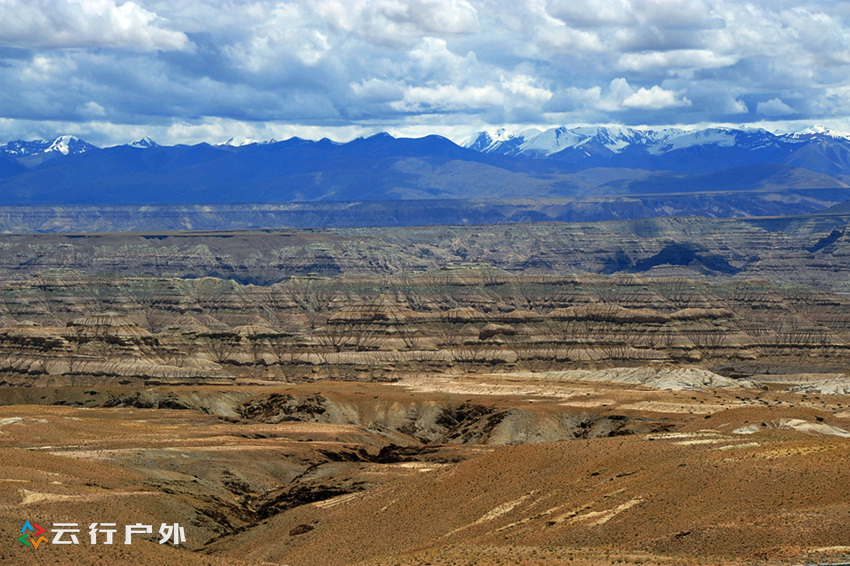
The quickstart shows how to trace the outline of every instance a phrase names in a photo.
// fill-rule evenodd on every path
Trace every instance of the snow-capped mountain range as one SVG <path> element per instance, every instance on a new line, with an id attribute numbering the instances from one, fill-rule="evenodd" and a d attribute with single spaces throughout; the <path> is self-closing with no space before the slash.
<path id="1" fill-rule="evenodd" d="M 51 141 L 43 140 L 39 139 L 30 141 L 16 140 L 0 146 L 0 152 L 17 157 L 24 157 L 32 155 L 55 153 L 64 155 L 84 153 L 91 150 L 99 148 L 75 136 L 69 135 L 62 135 Z"/>
<path id="2" fill-rule="evenodd" d="M 481 132 L 460 145 L 443 137 L 399 138 L 383 133 L 342 143 L 299 139 L 259 141 L 237 137 L 218 144 L 163 146 L 146 137 L 124 145 L 99 148 L 75 136 L 64 135 L 52 140 L 12 141 L 0 146 L 0 200 L 5 204 L 278 202 L 324 200 L 382 200 L 452 198 L 525 198 L 625 194 L 662 194 L 807 188 L 847 189 L 850 184 L 850 135 L 818 127 L 780 135 L 760 129 L 711 128 L 702 130 L 629 128 L 598 126 L 538 130 Z"/>
<path id="3" fill-rule="evenodd" d="M 521 155 L 538 158 L 547 157 L 565 150 L 578 148 L 591 144 L 595 144 L 617 154 L 628 146 L 653 146 L 669 138 L 680 136 L 687 132 L 677 129 L 641 130 L 624 127 L 594 127 L 588 126 L 571 128 L 563 127 L 552 128 L 544 131 L 531 129 L 513 133 L 503 129 L 479 132 L 461 145 L 465 147 L 487 153 L 496 153 L 506 155 Z"/>
<path id="4" fill-rule="evenodd" d="M 735 167 L 771 164 L 783 164 L 839 176 L 850 175 L 850 134 L 816 126 L 789 133 L 773 133 L 763 129 L 717 127 L 699 130 L 687 130 L 675 128 L 643 129 L 619 126 L 552 128 L 544 131 L 527 130 L 514 133 L 502 130 L 480 132 L 464 142 L 463 146 L 489 155 L 552 160 L 576 170 L 605 167 L 706 174 Z"/>
<path id="5" fill-rule="evenodd" d="M 62 135 L 51 141 L 40 139 L 26 141 L 22 140 L 15 140 L 0 146 L 0 153 L 17 158 L 55 153 L 65 155 L 77 155 L 94 150 L 104 149 L 87 142 L 76 136 L 70 135 Z M 261 145 L 277 143 L 275 139 L 264 141 L 256 140 L 238 136 L 217 144 L 218 147 L 243 147 L 257 144 Z M 168 146 L 161 146 L 148 136 L 139 139 L 124 145 L 137 149 L 148 149 Z"/>
<path id="6" fill-rule="evenodd" d="M 836 131 L 817 125 L 789 133 L 772 133 L 767 130 L 743 127 L 739 129 L 720 127 L 697 130 L 674 128 L 650 129 L 619 126 L 590 126 L 568 127 L 561 126 L 545 130 L 531 129 L 514 132 L 503 129 L 480 131 L 459 145 L 465 148 L 487 154 L 541 158 L 557 157 L 564 152 L 573 155 L 597 156 L 601 154 L 619 154 L 637 151 L 656 156 L 679 150 L 703 146 L 734 147 L 750 151 L 767 150 L 795 146 L 814 141 L 850 142 L 850 133 Z M 0 154 L 15 158 L 52 153 L 67 155 L 76 155 L 101 148 L 72 135 L 62 135 L 51 141 L 39 139 L 30 141 L 16 140 L 0 146 Z M 219 147 L 241 148 L 254 145 L 274 145 L 278 140 L 259 140 L 236 136 L 214 146 Z M 148 136 L 125 145 L 136 149 L 163 148 Z"/>
<path id="7" fill-rule="evenodd" d="M 814 126 L 795 132 L 783 134 L 772 133 L 763 129 L 742 128 L 738 129 L 719 127 L 700 130 L 687 130 L 676 128 L 654 129 L 639 129 L 620 126 L 584 126 L 571 128 L 565 127 L 552 128 L 544 131 L 531 129 L 513 133 L 503 129 L 479 132 L 464 142 L 463 147 L 486 153 L 539 158 L 553 156 L 566 150 L 579 150 L 589 155 L 596 154 L 602 149 L 614 154 L 637 149 L 652 155 L 657 155 L 698 146 L 741 147 L 752 151 L 769 148 L 776 148 L 786 144 L 798 144 L 820 138 L 844 141 L 850 140 L 850 133 L 839 132 L 819 126 Z"/>

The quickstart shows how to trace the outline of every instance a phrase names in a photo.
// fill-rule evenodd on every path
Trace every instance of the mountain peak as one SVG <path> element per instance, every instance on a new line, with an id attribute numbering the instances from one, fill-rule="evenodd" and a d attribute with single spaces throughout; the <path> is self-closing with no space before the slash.
<path id="1" fill-rule="evenodd" d="M 53 152 L 58 152 L 64 155 L 84 153 L 96 147 L 73 135 L 61 135 L 52 141 L 48 148 L 43 150 L 44 153 Z"/>
<path id="2" fill-rule="evenodd" d="M 19 140 L 11 141 L 0 147 L 0 152 L 16 157 L 21 157 L 38 153 L 43 153 L 45 149 L 51 145 L 51 142 L 41 139 L 27 141 L 23 140 Z"/>
<path id="3" fill-rule="evenodd" d="M 242 136 L 234 136 L 224 142 L 215 145 L 219 146 L 240 147 L 251 145 L 267 143 L 262 141 Z"/>
<path id="4" fill-rule="evenodd" d="M 159 147 L 157 143 L 149 137 L 146 136 L 138 140 L 132 142 L 128 145 L 133 148 L 144 149 Z"/>
<path id="5" fill-rule="evenodd" d="M 580 126 L 574 127 L 560 126 L 541 131 L 534 128 L 515 133 L 502 129 L 480 132 L 467 140 L 463 146 L 477 151 L 510 155 L 523 155 L 533 157 L 547 157 L 566 150 L 583 148 L 587 144 L 618 154 L 630 146 L 652 146 L 685 132 L 679 129 L 665 129 L 657 130 L 639 129 L 618 125 L 605 126 Z M 591 154 L 585 149 L 581 149 L 584 153 Z"/>
<path id="6" fill-rule="evenodd" d="M 536 129 L 527 129 L 520 132 L 512 132 L 504 128 L 500 128 L 496 130 L 481 131 L 469 138 L 460 145 L 465 148 L 485 153 L 493 153 L 509 155 L 516 155 L 520 153 L 520 149 L 526 142 L 539 136 L 544 132 Z"/>
<path id="7" fill-rule="evenodd" d="M 795 131 L 788 134 L 786 136 L 795 139 L 807 139 L 818 136 L 828 137 L 841 140 L 850 139 L 850 132 L 844 132 L 831 129 L 821 125 L 813 125 L 801 130 Z"/>
<path id="8" fill-rule="evenodd" d="M 58 153 L 64 155 L 72 155 L 84 153 L 99 148 L 73 135 L 61 135 L 50 141 L 41 139 L 31 140 L 19 140 L 11 141 L 0 147 L 0 152 L 13 157 L 17 159 L 36 155 L 52 153 Z"/>
<path id="9" fill-rule="evenodd" d="M 481 131 L 475 134 L 462 143 L 461 146 L 472 150 L 484 152 L 489 152 L 505 142 L 513 139 L 518 136 L 504 128 L 500 128 L 496 130 Z"/>

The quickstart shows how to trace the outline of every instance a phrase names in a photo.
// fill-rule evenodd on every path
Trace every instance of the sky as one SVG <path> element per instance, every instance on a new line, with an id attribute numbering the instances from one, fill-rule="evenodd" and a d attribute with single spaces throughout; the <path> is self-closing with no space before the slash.
<path id="1" fill-rule="evenodd" d="M 313 0 L 309 1 L 173 0 L 0 0 L 0 142 L 74 134 L 98 145 L 115 145 L 148 136 L 162 144 L 220 142 L 229 138 L 284 139 L 292 136 L 343 141 L 382 131 L 411 137 L 435 133 L 460 141 L 477 130 L 604 124 L 697 127 L 719 124 L 788 130 L 815 124 L 850 131 L 850 1 L 727 0 Z"/>

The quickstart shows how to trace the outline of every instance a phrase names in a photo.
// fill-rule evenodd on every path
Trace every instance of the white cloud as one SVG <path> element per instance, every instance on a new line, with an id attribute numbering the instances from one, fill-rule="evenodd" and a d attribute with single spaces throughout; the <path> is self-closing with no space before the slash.
<path id="1" fill-rule="evenodd" d="M 744 101 L 738 98 L 728 98 L 722 112 L 729 114 L 741 114 L 748 113 L 749 109 Z"/>
<path id="2" fill-rule="evenodd" d="M 552 19 L 548 19 L 547 24 L 539 27 L 536 36 L 537 43 L 542 46 L 560 51 L 566 50 L 590 52 L 603 52 L 606 48 L 599 34 L 595 32 L 571 28 L 559 21 Z"/>
<path id="3" fill-rule="evenodd" d="M 106 117 L 106 111 L 104 107 L 96 102 L 90 101 L 77 107 L 77 113 L 84 117 L 92 119 Z"/>
<path id="4" fill-rule="evenodd" d="M 47 81 L 56 76 L 61 74 L 73 72 L 77 69 L 76 63 L 68 57 L 61 55 L 35 55 L 27 66 L 21 72 L 21 76 L 25 81 L 42 82 Z"/>
<path id="5" fill-rule="evenodd" d="M 493 86 L 471 87 L 459 87 L 455 85 L 440 85 L 431 87 L 424 87 L 412 86 L 405 89 L 404 100 L 391 103 L 392 108 L 402 112 L 422 112 L 426 113 L 439 112 L 455 112 L 461 110 L 473 110 L 484 107 L 495 106 L 502 106 L 505 102 L 505 98 L 502 92 Z"/>
<path id="6" fill-rule="evenodd" d="M 404 58 L 394 66 L 393 71 L 400 78 L 408 81 L 431 82 L 452 82 L 460 85 L 486 80 L 490 70 L 479 62 L 474 51 L 469 51 L 461 55 L 449 49 L 447 41 L 440 38 L 426 37 L 414 48 L 409 50 Z"/>
<path id="7" fill-rule="evenodd" d="M 0 105 L 6 118 L 57 123 L 92 120 L 151 125 L 189 124 L 194 132 L 203 132 L 202 122 L 218 126 L 257 123 L 293 124 L 312 129 L 347 127 L 360 131 L 412 129 L 419 123 L 438 130 L 502 123 L 539 124 L 548 119 L 583 123 L 708 122 L 714 119 L 777 119 L 790 115 L 824 122 L 846 116 L 850 73 L 850 8 L 829 0 L 515 0 L 275 0 L 0 0 L 0 46 L 13 48 L 0 51 Z M 254 138 L 264 137 L 253 127 L 234 133 Z"/>
<path id="8" fill-rule="evenodd" d="M 815 55 L 817 59 L 822 58 L 822 63 L 838 62 L 843 63 L 850 62 L 850 34 L 843 22 L 822 12 L 815 12 L 802 8 L 795 8 L 780 12 L 779 18 L 786 30 L 793 30 L 793 35 L 798 45 L 802 45 L 806 51 Z"/>
<path id="9" fill-rule="evenodd" d="M 307 15 L 298 6 L 282 4 L 267 8 L 255 5 L 249 8 L 250 19 L 255 21 L 251 33 L 229 45 L 222 46 L 222 50 L 236 66 L 254 73 L 278 74 L 287 70 L 290 64 L 313 66 L 317 64 L 330 49 L 329 37 L 325 32 L 310 25 Z"/>
<path id="10" fill-rule="evenodd" d="M 732 65 L 739 60 L 736 56 L 719 54 L 707 49 L 685 49 L 662 52 L 657 51 L 642 53 L 626 53 L 619 57 L 618 65 L 621 69 L 631 71 L 666 71 L 680 69 L 710 69 Z"/>
<path id="11" fill-rule="evenodd" d="M 563 21 L 568 25 L 581 28 L 586 27 L 592 28 L 625 25 L 633 24 L 635 18 L 630 0 L 599 0 L 592 2 L 577 2 L 573 0 L 550 0 L 547 4 L 548 12 L 553 16 Z"/>
<path id="12" fill-rule="evenodd" d="M 373 102 L 389 102 L 402 99 L 404 95 L 403 89 L 397 84 L 373 78 L 362 82 L 355 82 L 350 84 L 355 96 L 361 99 Z"/>
<path id="13" fill-rule="evenodd" d="M 716 14 L 712 5 L 719 3 L 702 0 L 597 0 L 592 2 L 571 0 L 549 0 L 547 4 L 548 12 L 569 26 L 585 29 L 620 28 L 630 28 L 641 27 L 656 30 L 704 30 L 722 27 L 723 22 Z"/>
<path id="14" fill-rule="evenodd" d="M 632 5 L 637 21 L 644 26 L 652 25 L 667 29 L 700 30 L 715 29 L 724 25 L 723 21 L 717 17 L 714 7 L 720 2 L 711 2 L 704 0 L 633 0 Z"/>
<path id="15" fill-rule="evenodd" d="M 421 38 L 429 35 L 444 36 L 472 33 L 478 29 L 478 14 L 473 5 L 465 0 L 322 0 L 311 4 L 314 12 L 331 28 L 357 37 L 364 41 L 380 45 L 401 46 L 409 46 L 418 43 Z"/>
<path id="16" fill-rule="evenodd" d="M 779 117 L 780 116 L 785 116 L 795 113 L 794 109 L 784 102 L 779 98 L 774 98 L 767 101 L 757 103 L 757 113 L 762 115 Z"/>
<path id="17" fill-rule="evenodd" d="M 502 86 L 513 94 L 517 95 L 527 103 L 538 104 L 542 104 L 552 98 L 553 93 L 549 90 L 538 85 L 534 77 L 521 74 L 514 74 L 516 75 L 503 76 L 501 82 Z"/>
<path id="18" fill-rule="evenodd" d="M 691 106 L 691 101 L 685 97 L 681 97 L 672 91 L 664 89 L 657 85 L 653 85 L 650 89 L 641 88 L 623 100 L 621 105 L 625 108 L 631 108 L 651 110 Z"/>
<path id="19" fill-rule="evenodd" d="M 130 1 L 119 4 L 112 0 L 3 0 L 0 4 L 0 45 L 30 48 L 66 48 L 117 47 L 143 51 L 166 50 L 178 50 L 186 48 L 189 42 L 185 34 L 162 26 L 164 22 L 154 13 Z"/>
<path id="20" fill-rule="evenodd" d="M 850 103 L 850 86 L 839 86 L 825 89 L 822 96 L 818 102 L 821 112 L 828 111 L 836 106 L 847 109 L 846 108 Z"/>
<path id="21" fill-rule="evenodd" d="M 675 91 L 665 89 L 658 85 L 654 85 L 649 88 L 642 87 L 636 90 L 628 82 L 625 78 L 620 77 L 612 80 L 606 93 L 599 87 L 592 87 L 588 89 L 567 89 L 567 95 L 580 105 L 606 112 L 618 112 L 629 109 L 646 110 L 657 110 L 691 106 L 692 102 L 688 98 L 681 96 Z"/>

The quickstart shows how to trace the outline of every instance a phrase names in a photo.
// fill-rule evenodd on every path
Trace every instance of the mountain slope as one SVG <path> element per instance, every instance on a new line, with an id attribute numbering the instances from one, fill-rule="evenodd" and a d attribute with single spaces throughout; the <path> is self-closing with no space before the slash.
<path id="1" fill-rule="evenodd" d="M 555 159 L 567 163 L 574 168 L 613 167 L 640 168 L 702 174 L 716 172 L 722 168 L 764 164 L 783 164 L 806 168 L 830 175 L 841 175 L 850 169 L 850 141 L 847 134 L 816 127 L 793 133 L 780 135 L 761 129 L 712 128 L 696 131 L 673 129 L 649 130 L 618 127 L 587 127 L 569 128 L 559 127 L 540 132 L 482 132 L 467 141 L 465 145 L 485 153 Z"/>
<path id="2" fill-rule="evenodd" d="M 208 144 L 160 146 L 147 137 L 127 145 L 101 149 L 73 136 L 60 136 L 54 140 L 16 141 L 0 146 L 0 196 L 5 205 L 201 203 L 392 200 L 413 199 L 527 198 L 822 188 L 843 188 L 850 179 L 850 142 L 842 135 L 821 129 L 780 136 L 761 130 L 710 129 L 696 132 L 669 129 L 653 131 L 619 127 L 561 128 L 544 131 L 530 130 L 514 134 L 505 131 L 485 132 L 469 140 L 465 148 L 437 135 L 414 139 L 379 134 L 345 143 L 292 139 L 259 143 L 234 139 L 219 145 Z"/>
<path id="3" fill-rule="evenodd" d="M 782 189 L 815 188 L 824 187 L 837 188 L 848 187 L 845 183 L 827 175 L 798 167 L 792 167 L 788 165 L 760 164 L 732 168 L 714 173 L 699 175 L 689 175 L 666 172 L 654 173 L 645 178 L 633 180 L 616 180 L 596 188 L 600 194 L 646 194 L 691 193 L 721 191 L 754 191 Z"/>
<path id="4" fill-rule="evenodd" d="M 396 139 L 385 134 L 341 144 L 325 140 L 315 142 L 295 139 L 277 143 L 219 147 L 203 144 L 193 146 L 149 147 L 142 151 L 129 145 L 68 155 L 61 159 L 51 159 L 22 172 L 12 161 L 11 170 L 0 184 L 6 204 L 70 203 L 81 204 L 159 202 L 273 202 L 299 200 L 341 200 L 486 196 L 530 196 L 549 193 L 536 177 L 535 170 L 548 171 L 551 165 L 520 162 L 499 156 L 491 156 L 460 147 L 445 138 L 434 136 L 417 139 Z"/>

